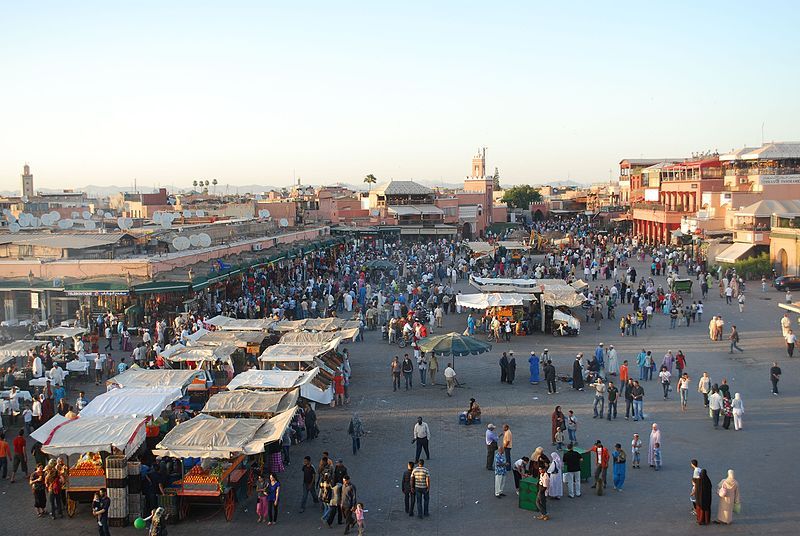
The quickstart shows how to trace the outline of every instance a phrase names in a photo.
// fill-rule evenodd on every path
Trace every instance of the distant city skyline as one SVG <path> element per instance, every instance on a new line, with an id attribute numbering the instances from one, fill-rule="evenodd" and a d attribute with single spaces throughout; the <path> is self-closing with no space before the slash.
<path id="1" fill-rule="evenodd" d="M 759 5 L 741 2 L 675 2 L 659 5 L 628 2 L 559 4 L 532 2 L 455 2 L 386 4 L 311 2 L 281 6 L 252 1 L 234 0 L 225 3 L 144 1 L 120 6 L 97 1 L 18 3 L 0 7 L 0 68 L 5 75 L 0 94 L 5 109 L 0 131 L 0 191 L 20 190 L 23 164 L 30 163 L 36 188 L 57 189 L 89 185 L 150 188 L 157 186 L 190 187 L 194 179 L 218 179 L 217 192 L 240 185 L 289 186 L 297 176 L 306 184 L 361 183 L 364 176 L 458 184 L 470 171 L 470 159 L 478 146 L 486 146 L 488 171 L 499 168 L 502 185 L 570 179 L 587 184 L 617 177 L 619 159 L 630 157 L 690 156 L 692 152 L 760 145 L 764 141 L 800 141 L 800 100 L 796 96 L 800 73 L 793 67 L 800 52 L 800 40 L 793 38 L 800 14 L 794 3 L 778 1 Z"/>

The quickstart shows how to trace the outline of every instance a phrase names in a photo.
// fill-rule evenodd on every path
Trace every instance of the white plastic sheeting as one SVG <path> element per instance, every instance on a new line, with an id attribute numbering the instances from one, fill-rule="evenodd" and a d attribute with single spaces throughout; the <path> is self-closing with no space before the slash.
<path id="1" fill-rule="evenodd" d="M 456 296 L 456 300 L 457 304 L 467 308 L 478 309 L 485 309 L 490 307 L 507 306 L 522 306 L 524 301 L 529 301 L 536 298 L 532 297 L 530 294 L 526 295 L 517 293 L 482 293 L 480 294 L 460 294 Z"/>
<path id="2" fill-rule="evenodd" d="M 232 390 L 241 388 L 252 389 L 283 390 L 290 390 L 310 383 L 319 374 L 319 367 L 306 371 L 247 370 L 235 376 L 227 386 L 227 389 Z"/>
<path id="3" fill-rule="evenodd" d="M 226 459 L 239 454 L 257 454 L 264 451 L 266 444 L 280 440 L 298 408 L 295 407 L 268 420 L 260 419 L 219 418 L 202 414 L 178 425 L 166 435 L 153 451 L 156 456 L 191 457 Z"/>
<path id="4" fill-rule="evenodd" d="M 166 388 L 114 389 L 96 397 L 80 412 L 81 417 L 98 415 L 103 416 L 123 415 L 134 416 L 152 416 L 157 417 L 174 402 L 182 397 L 182 391 L 179 387 Z"/>
<path id="5" fill-rule="evenodd" d="M 328 343 L 316 346 L 288 344 L 279 344 L 266 348 L 259 358 L 260 361 L 267 362 L 312 362 L 319 356 L 337 348 L 341 339 L 338 337 Z"/>
<path id="6" fill-rule="evenodd" d="M 41 442 L 43 452 L 54 456 L 63 455 L 81 454 L 87 452 L 110 452 L 112 446 L 122 451 L 128 456 L 132 455 L 145 440 L 146 433 L 145 426 L 147 419 L 143 417 L 115 416 L 80 416 L 72 421 L 58 415 L 30 435 L 35 440 Z"/>
<path id="7" fill-rule="evenodd" d="M 299 395 L 299 389 L 288 391 L 254 391 L 243 389 L 232 391 L 224 391 L 211 396 L 201 412 L 211 414 L 251 414 L 280 413 L 296 406 Z"/>
<path id="8" fill-rule="evenodd" d="M 138 388 L 159 388 L 174 387 L 182 389 L 192 383 L 195 378 L 204 378 L 205 373 L 201 370 L 181 370 L 159 369 L 155 370 L 133 367 L 120 374 L 109 379 L 107 383 L 109 387 Z"/>

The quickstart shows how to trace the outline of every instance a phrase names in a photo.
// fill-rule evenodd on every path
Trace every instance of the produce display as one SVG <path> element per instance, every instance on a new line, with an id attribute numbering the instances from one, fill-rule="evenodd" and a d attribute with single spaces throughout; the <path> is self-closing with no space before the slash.
<path id="1" fill-rule="evenodd" d="M 209 470 L 204 470 L 200 465 L 196 465 L 189 470 L 184 476 L 182 483 L 184 488 L 193 489 L 211 490 L 223 492 L 224 488 L 222 481 L 222 476 L 225 471 L 226 466 L 222 464 L 216 464 Z"/>
<path id="2" fill-rule="evenodd" d="M 69 474 L 71 477 L 94 476 L 105 476 L 105 472 L 102 464 L 102 460 L 99 453 L 86 453 L 77 461 L 76 465 L 69 469 Z"/>

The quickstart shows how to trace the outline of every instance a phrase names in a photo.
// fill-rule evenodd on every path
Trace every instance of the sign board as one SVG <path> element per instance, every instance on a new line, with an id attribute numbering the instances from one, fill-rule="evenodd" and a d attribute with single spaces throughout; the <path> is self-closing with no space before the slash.
<path id="1" fill-rule="evenodd" d="M 791 174 L 789 175 L 763 175 L 751 177 L 751 180 L 757 178 L 761 185 L 795 184 L 800 184 L 800 174 Z"/>
<path id="2" fill-rule="evenodd" d="M 34 309 L 38 309 L 40 308 L 39 299 L 39 293 L 35 292 L 31 292 L 31 308 Z"/>

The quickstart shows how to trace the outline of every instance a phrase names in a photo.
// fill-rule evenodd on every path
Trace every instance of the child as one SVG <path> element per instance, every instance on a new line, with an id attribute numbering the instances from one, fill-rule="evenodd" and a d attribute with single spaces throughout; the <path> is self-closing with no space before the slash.
<path id="1" fill-rule="evenodd" d="M 578 444 L 577 435 L 577 419 L 574 415 L 573 410 L 569 410 L 566 423 L 569 441 L 576 445 Z"/>
<path id="2" fill-rule="evenodd" d="M 638 434 L 634 434 L 631 444 L 632 462 L 632 468 L 640 468 L 640 453 L 642 442 Z"/>
<path id="3" fill-rule="evenodd" d="M 661 456 L 660 443 L 656 442 L 654 446 L 653 452 L 653 456 L 655 465 L 655 470 L 659 472 L 661 465 Z"/>
<path id="4" fill-rule="evenodd" d="M 559 451 L 563 451 L 564 443 L 564 435 L 563 431 L 561 427 L 558 427 L 554 436 L 554 440 Z"/>
<path id="5" fill-rule="evenodd" d="M 365 532 L 364 514 L 365 514 L 363 503 L 357 503 L 355 510 L 356 521 L 358 528 L 358 535 L 363 536 Z"/>

